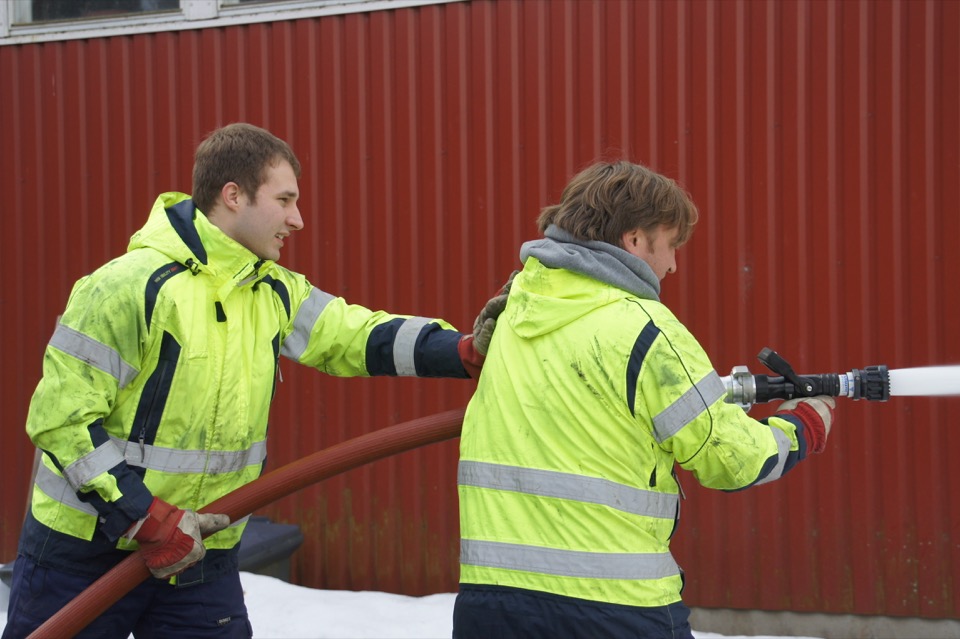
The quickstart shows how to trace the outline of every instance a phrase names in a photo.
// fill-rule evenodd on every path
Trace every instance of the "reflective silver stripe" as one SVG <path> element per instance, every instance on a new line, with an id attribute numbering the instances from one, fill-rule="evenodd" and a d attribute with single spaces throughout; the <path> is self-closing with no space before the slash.
<path id="1" fill-rule="evenodd" d="M 784 467 L 791 447 L 791 442 L 788 436 L 782 431 L 777 428 L 771 426 L 770 428 L 776 441 L 778 448 L 778 460 L 777 464 L 766 477 L 757 482 L 757 485 L 763 484 L 778 479 L 782 476 Z"/>
<path id="2" fill-rule="evenodd" d="M 100 445 L 93 451 L 75 461 L 66 467 L 63 474 L 74 490 L 88 483 L 93 479 L 125 460 L 115 444 L 109 441 Z"/>
<path id="3" fill-rule="evenodd" d="M 604 479 L 546 470 L 532 469 L 474 461 L 461 461 L 458 470 L 458 485 L 511 491 L 540 496 L 574 500 L 601 505 L 632 514 L 674 520 L 679 496 L 648 491 Z"/>
<path id="4" fill-rule="evenodd" d="M 49 345 L 90 365 L 110 375 L 118 380 L 120 388 L 124 388 L 138 373 L 137 369 L 125 362 L 116 350 L 90 337 L 62 324 L 58 324 L 53 335 L 50 340 Z"/>
<path id="5" fill-rule="evenodd" d="M 138 443 L 116 438 L 111 438 L 123 453 L 124 458 L 129 465 L 165 472 L 219 474 L 241 471 L 246 466 L 261 464 L 266 458 L 267 449 L 265 440 L 253 443 L 249 449 L 241 451 L 224 451 L 180 450 L 144 444 L 143 451 Z"/>
<path id="6" fill-rule="evenodd" d="M 51 499 L 68 506 L 94 516 L 98 515 L 96 509 L 88 503 L 82 502 L 76 495 L 74 490 L 66 480 L 49 469 L 45 464 L 41 463 L 38 467 L 35 482 L 36 486 Z"/>
<path id="7" fill-rule="evenodd" d="M 394 339 L 393 352 L 395 368 L 397 376 L 417 376 L 414 360 L 416 341 L 423 327 L 434 320 L 421 317 L 413 317 L 408 319 L 401 325 Z"/>
<path id="8" fill-rule="evenodd" d="M 159 471 L 177 473 L 201 473 L 213 475 L 240 471 L 247 466 L 263 464 L 267 451 L 266 441 L 255 442 L 249 449 L 241 451 L 212 451 L 178 450 L 145 444 L 142 451 L 138 443 L 111 437 L 111 441 L 100 446 L 91 453 L 65 468 L 66 478 L 61 478 L 41 464 L 39 469 L 45 469 L 47 473 L 42 473 L 38 468 L 37 483 L 48 496 L 80 510 L 95 513 L 88 505 L 76 498 L 74 491 L 124 460 L 130 465 Z"/>
<path id="9" fill-rule="evenodd" d="M 308 345 L 313 328 L 324 309 L 336 297 L 314 287 L 298 310 L 294 320 L 292 333 L 285 339 L 281 348 L 281 354 L 296 361 L 300 359 Z"/>
<path id="10" fill-rule="evenodd" d="M 218 474 L 240 471 L 247 466 L 260 464 L 265 460 L 267 451 L 266 441 L 255 442 L 249 449 L 242 451 L 184 451 L 149 445 L 145 445 L 142 452 L 138 443 L 111 437 L 110 441 L 65 469 L 69 480 L 52 472 L 43 463 L 38 466 L 36 485 L 52 499 L 91 514 L 98 514 L 93 507 L 77 498 L 74 487 L 85 484 L 124 460 L 130 465 L 164 472 Z"/>
<path id="11" fill-rule="evenodd" d="M 94 516 L 99 516 L 98 512 L 91 504 L 81 501 L 68 483 L 61 477 L 53 472 L 43 464 L 39 465 L 35 481 L 36 486 L 50 498 L 65 505 Z M 230 524 L 230 528 L 249 521 L 250 515 L 246 516 Z"/>
<path id="12" fill-rule="evenodd" d="M 715 402 L 726 395 L 726 390 L 720 377 L 715 371 L 711 371 L 703 379 L 690 389 L 653 419 L 654 430 L 657 441 L 661 443 L 678 432 L 705 411 Z"/>
<path id="13" fill-rule="evenodd" d="M 612 579 L 634 580 L 639 579 L 657 579 L 678 575 L 679 568 L 670 553 L 602 553 L 545 548 L 525 545 L 466 539 L 461 539 L 461 563 L 468 565 L 516 570 L 579 578 Z"/>

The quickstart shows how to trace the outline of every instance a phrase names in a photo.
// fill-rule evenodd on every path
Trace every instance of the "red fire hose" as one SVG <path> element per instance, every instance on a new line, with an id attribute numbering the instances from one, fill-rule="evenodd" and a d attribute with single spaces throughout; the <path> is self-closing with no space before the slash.
<path id="1" fill-rule="evenodd" d="M 224 513 L 234 522 L 274 501 L 316 482 L 367 463 L 424 445 L 454 438 L 460 434 L 464 410 L 457 409 L 414 420 L 369 433 L 318 452 L 271 472 L 204 507 L 201 512 Z M 137 551 L 133 553 L 96 581 L 30 635 L 28 639 L 60 639 L 73 636 L 151 574 Z"/>

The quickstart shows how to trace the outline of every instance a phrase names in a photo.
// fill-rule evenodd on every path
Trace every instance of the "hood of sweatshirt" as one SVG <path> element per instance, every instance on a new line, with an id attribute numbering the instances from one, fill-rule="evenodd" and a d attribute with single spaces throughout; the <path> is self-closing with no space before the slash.
<path id="1" fill-rule="evenodd" d="M 546 231 L 543 239 L 527 242 L 521 246 L 520 257 L 525 267 L 515 278 L 511 287 L 510 300 L 503 316 L 520 337 L 531 338 L 554 331 L 580 318 L 599 307 L 630 297 L 659 301 L 660 283 L 654 272 L 644 261 L 625 250 L 604 242 L 578 240 L 563 230 L 551 225 Z"/>

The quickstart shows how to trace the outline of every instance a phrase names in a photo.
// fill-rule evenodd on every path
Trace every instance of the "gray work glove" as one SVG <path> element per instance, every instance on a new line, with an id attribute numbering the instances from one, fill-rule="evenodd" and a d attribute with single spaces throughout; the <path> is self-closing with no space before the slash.
<path id="1" fill-rule="evenodd" d="M 498 293 L 488 301 L 474 322 L 473 333 L 474 338 L 473 343 L 477 352 L 484 356 L 487 354 L 496 324 L 496 320 L 505 308 L 514 277 L 518 274 L 520 270 L 514 270 Z"/>

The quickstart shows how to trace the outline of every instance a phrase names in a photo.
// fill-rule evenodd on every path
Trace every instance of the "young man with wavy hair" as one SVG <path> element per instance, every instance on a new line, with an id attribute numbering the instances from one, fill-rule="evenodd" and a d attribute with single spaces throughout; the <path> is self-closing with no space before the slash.
<path id="1" fill-rule="evenodd" d="M 621 161 L 591 165 L 569 181 L 558 204 L 544 208 L 537 222 L 544 238 L 523 244 L 519 255 L 524 267 L 514 278 L 475 393 L 464 417 L 458 478 L 461 528 L 460 587 L 454 610 L 454 639 L 693 638 L 682 596 L 683 574 L 668 549 L 679 515 L 681 491 L 674 465 L 689 470 L 704 487 L 733 491 L 776 480 L 813 452 L 822 450 L 831 426 L 833 399 L 822 396 L 784 403 L 773 417 L 758 421 L 725 400 L 725 387 L 699 342 L 659 299 L 661 279 L 677 270 L 676 252 L 690 237 L 699 214 L 689 195 L 672 180 L 641 165 Z"/>

